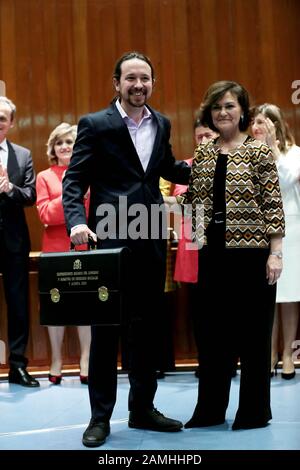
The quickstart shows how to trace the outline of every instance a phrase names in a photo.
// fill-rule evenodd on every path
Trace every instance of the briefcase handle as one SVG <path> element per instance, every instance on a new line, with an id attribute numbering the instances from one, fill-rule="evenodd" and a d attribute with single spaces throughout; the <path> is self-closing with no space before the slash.
<path id="1" fill-rule="evenodd" d="M 97 244 L 91 236 L 88 236 L 88 240 L 87 244 L 88 246 L 88 250 L 96 250 L 97 248 Z M 75 251 L 75 244 L 72 242 L 70 242 L 70 251 Z"/>

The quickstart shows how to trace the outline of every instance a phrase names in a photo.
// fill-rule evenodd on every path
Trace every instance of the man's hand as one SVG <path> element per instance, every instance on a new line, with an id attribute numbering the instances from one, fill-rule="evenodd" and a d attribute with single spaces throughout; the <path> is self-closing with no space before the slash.
<path id="1" fill-rule="evenodd" d="M 97 240 L 97 235 L 89 229 L 87 225 L 85 224 L 79 224 L 81 225 L 74 226 L 71 230 L 70 238 L 71 242 L 75 245 L 79 245 L 83 244 L 88 243 L 88 238 L 91 237 L 95 242 L 96 244 Z"/>

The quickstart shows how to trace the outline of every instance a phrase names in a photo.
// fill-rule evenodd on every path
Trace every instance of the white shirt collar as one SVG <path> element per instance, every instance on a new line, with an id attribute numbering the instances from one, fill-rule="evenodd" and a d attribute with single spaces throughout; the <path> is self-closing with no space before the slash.
<path id="1" fill-rule="evenodd" d="M 0 147 L 1 147 L 0 152 L 0 161 L 2 168 L 7 168 L 8 156 L 8 149 L 7 140 L 5 139 L 1 142 Z"/>
<path id="2" fill-rule="evenodd" d="M 8 152 L 8 150 L 7 139 L 4 139 L 0 144 L 1 149 L 4 150 L 7 154 Z"/>
<path id="3" fill-rule="evenodd" d="M 115 103 L 118 110 L 121 115 L 122 118 L 125 119 L 123 118 L 131 119 L 121 105 L 119 99 L 117 99 Z M 149 109 L 145 106 L 144 105 L 143 112 L 143 118 L 149 118 L 152 114 Z"/>

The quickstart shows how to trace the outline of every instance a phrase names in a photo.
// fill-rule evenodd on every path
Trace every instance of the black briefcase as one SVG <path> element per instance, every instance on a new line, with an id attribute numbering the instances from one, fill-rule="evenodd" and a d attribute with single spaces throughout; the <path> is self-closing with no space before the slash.
<path id="1" fill-rule="evenodd" d="M 39 260 L 39 288 L 40 310 L 40 324 L 47 325 L 120 325 L 125 307 L 125 290 L 126 268 L 129 252 L 128 248 L 124 248 L 83 251 L 75 251 L 55 253 L 41 253 Z"/>

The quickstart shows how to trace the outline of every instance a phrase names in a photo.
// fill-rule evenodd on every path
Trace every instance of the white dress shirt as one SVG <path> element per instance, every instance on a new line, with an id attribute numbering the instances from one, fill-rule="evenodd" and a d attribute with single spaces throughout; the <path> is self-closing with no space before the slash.
<path id="1" fill-rule="evenodd" d="M 145 172 L 149 163 L 152 152 L 157 131 L 157 124 L 153 118 L 152 114 L 146 106 L 144 106 L 143 115 L 141 121 L 137 124 L 134 120 L 130 118 L 120 104 L 119 100 L 116 101 L 116 106 L 127 127 L 143 168 Z"/>
<path id="2" fill-rule="evenodd" d="M 7 168 L 8 152 L 8 148 L 6 139 L 4 139 L 0 144 L 0 165 L 1 163 L 3 170 L 5 167 L 5 169 Z"/>
<path id="3" fill-rule="evenodd" d="M 2 170 L 7 169 L 8 153 L 8 147 L 6 139 L 5 139 L 1 142 L 0 147 L 0 163 Z M 7 194 L 11 193 L 11 192 L 13 189 L 13 185 L 10 181 L 9 183 L 9 190 Z"/>

